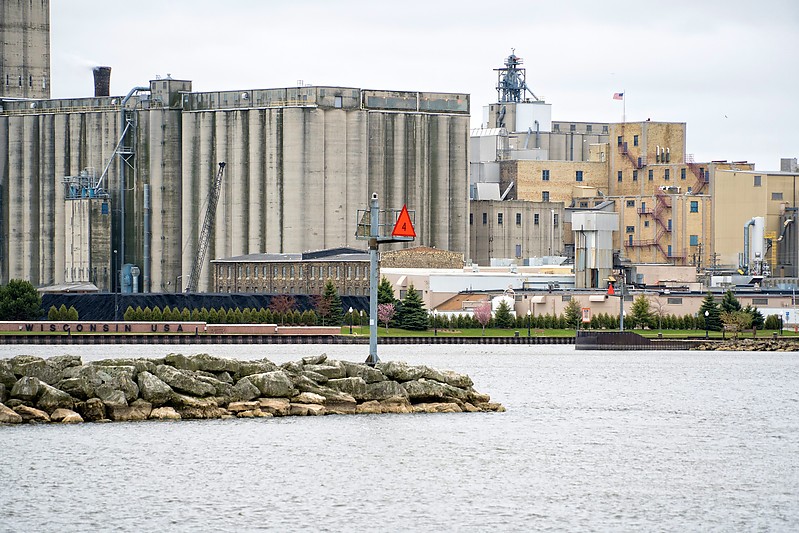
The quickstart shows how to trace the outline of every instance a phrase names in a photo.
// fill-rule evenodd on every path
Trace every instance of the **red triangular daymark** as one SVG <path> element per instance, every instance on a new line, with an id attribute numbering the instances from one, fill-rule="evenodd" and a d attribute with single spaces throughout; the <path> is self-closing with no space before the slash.
<path id="1" fill-rule="evenodd" d="M 607 294 L 611 296 L 615 294 L 614 286 L 611 282 L 608 286 Z"/>
<path id="2" fill-rule="evenodd" d="M 408 212 L 406 205 L 404 205 L 393 229 L 392 236 L 399 237 L 416 237 L 415 231 Z"/>

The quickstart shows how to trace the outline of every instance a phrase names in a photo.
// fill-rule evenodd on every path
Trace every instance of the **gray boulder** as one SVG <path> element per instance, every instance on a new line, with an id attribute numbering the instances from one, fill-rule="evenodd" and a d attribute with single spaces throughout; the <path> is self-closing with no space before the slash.
<path id="1" fill-rule="evenodd" d="M 47 384 L 41 382 L 40 387 L 39 396 L 36 404 L 37 408 L 45 411 L 51 413 L 57 409 L 66 409 L 71 410 L 74 406 L 74 400 L 69 394 Z"/>
<path id="2" fill-rule="evenodd" d="M 137 381 L 139 388 L 141 398 L 157 407 L 163 405 L 169 401 L 174 391 L 170 386 L 150 372 L 145 371 L 139 373 L 137 377 Z"/>
<path id="3" fill-rule="evenodd" d="M 184 393 L 200 397 L 213 395 L 216 389 L 210 384 L 200 380 L 189 371 L 179 370 L 167 365 L 157 365 L 155 375 L 175 390 Z"/>
<path id="4" fill-rule="evenodd" d="M 210 372 L 229 372 L 236 373 L 239 369 L 241 365 L 241 361 L 233 359 L 223 358 L 210 355 L 206 353 L 202 353 L 194 355 L 189 358 L 192 363 L 196 368 L 198 370 Z"/>
<path id="5" fill-rule="evenodd" d="M 9 398 L 9 392 L 6 388 L 5 384 L 4 384 L 0 382 L 0 403 L 5 403 Z"/>
<path id="6" fill-rule="evenodd" d="M 413 381 L 423 378 L 425 373 L 425 367 L 419 367 L 411 366 L 404 362 L 392 361 L 383 363 L 378 363 L 375 367 L 379 370 L 389 379 L 401 382 Z"/>
<path id="7" fill-rule="evenodd" d="M 24 377 L 34 377 L 48 384 L 53 385 L 61 379 L 63 373 L 63 369 L 59 369 L 58 366 L 49 364 L 43 358 L 29 355 L 19 355 L 10 360 L 13 373 L 17 376 Z"/>
<path id="8" fill-rule="evenodd" d="M 10 395 L 13 398 L 19 399 L 28 402 L 33 402 L 38 398 L 41 388 L 42 383 L 38 378 L 34 377 L 25 376 L 16 381 L 11 390 Z"/>
<path id="9" fill-rule="evenodd" d="M 198 381 L 204 382 L 214 387 L 214 396 L 225 398 L 229 401 L 233 398 L 233 385 L 221 381 L 210 375 L 198 375 L 197 377 Z"/>
<path id="10" fill-rule="evenodd" d="M 306 356 L 301 359 L 301 365 L 319 365 L 323 363 L 327 360 L 327 355 L 323 353 L 319 355 L 313 356 Z"/>
<path id="11" fill-rule="evenodd" d="M 133 367 L 136 374 L 143 371 L 147 371 L 153 373 L 156 366 L 164 362 L 161 360 L 153 360 L 142 358 L 119 358 L 115 359 L 109 359 L 90 363 L 91 365 L 102 366 L 124 366 Z"/>
<path id="12" fill-rule="evenodd" d="M 424 366 L 424 378 L 441 382 L 454 387 L 465 389 L 473 386 L 473 381 L 468 375 L 456 373 L 456 372 L 448 370 L 438 370 Z"/>
<path id="13" fill-rule="evenodd" d="M 333 379 L 329 380 L 326 384 L 328 388 L 351 395 L 353 397 L 357 400 L 363 400 L 365 397 L 367 385 L 363 378 L 359 377 L 346 377 L 348 378 Z"/>
<path id="14" fill-rule="evenodd" d="M 316 372 L 304 370 L 299 374 L 304 376 L 313 381 L 321 385 L 325 384 L 329 379 L 325 376 Z"/>
<path id="15" fill-rule="evenodd" d="M 272 362 L 265 359 L 258 361 L 241 361 L 238 369 L 234 374 L 234 380 L 237 381 L 241 378 L 257 374 L 272 372 L 278 370 L 278 367 Z"/>
<path id="16" fill-rule="evenodd" d="M 466 391 L 435 381 L 423 379 L 402 383 L 402 387 L 407 391 L 409 399 L 413 403 L 425 402 L 426 403 L 451 402 L 454 398 L 465 401 L 469 399 Z"/>
<path id="17" fill-rule="evenodd" d="M 387 380 L 385 376 L 379 369 L 371 367 L 367 365 L 349 362 L 342 362 L 346 371 L 346 377 L 360 377 L 367 383 L 374 383 Z"/>
<path id="18" fill-rule="evenodd" d="M 260 392 L 263 397 L 288 398 L 297 395 L 292 382 L 284 371 L 277 370 L 275 371 L 256 374 L 248 376 L 249 380 Z"/>
<path id="19" fill-rule="evenodd" d="M 104 384 L 97 387 L 95 393 L 97 398 L 101 400 L 107 407 L 118 406 L 127 406 L 127 400 L 123 391 L 116 389 L 109 385 Z"/>
<path id="20" fill-rule="evenodd" d="M 79 367 L 83 364 L 80 356 L 74 355 L 63 355 L 59 356 L 54 356 L 47 359 L 46 363 L 57 370 L 62 372 L 68 368 L 73 367 Z"/>
<path id="21" fill-rule="evenodd" d="M 18 379 L 12 370 L 11 363 L 7 360 L 0 360 L 0 383 L 4 384 L 9 391 L 14 385 Z"/>
<path id="22" fill-rule="evenodd" d="M 382 381 L 382 382 L 366 384 L 366 389 L 363 395 L 363 400 L 375 400 L 380 401 L 392 398 L 408 398 L 408 394 L 405 388 L 395 381 Z"/>
<path id="23" fill-rule="evenodd" d="M 259 397 L 261 394 L 260 390 L 250 381 L 249 377 L 246 377 L 239 380 L 233 388 L 233 397 L 239 401 L 249 401 Z"/>
<path id="24" fill-rule="evenodd" d="M 318 373 L 330 379 L 346 378 L 346 370 L 343 364 L 339 361 L 327 360 L 325 364 L 315 365 L 303 365 L 303 370 Z"/>

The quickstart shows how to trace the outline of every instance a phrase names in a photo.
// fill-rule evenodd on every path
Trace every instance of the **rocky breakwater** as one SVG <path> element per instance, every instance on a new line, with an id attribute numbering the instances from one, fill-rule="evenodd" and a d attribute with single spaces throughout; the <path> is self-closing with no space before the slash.
<path id="1" fill-rule="evenodd" d="M 268 360 L 243 361 L 200 354 L 189 356 L 172 354 L 160 359 L 133 358 L 104 360 L 83 364 L 79 356 L 64 355 L 46 359 L 26 355 L 0 360 L 0 424 L 59 422 L 66 423 L 120 421 L 239 418 L 341 414 L 420 413 L 505 411 L 500 404 L 490 402 L 490 397 L 474 390 L 472 380 L 466 375 L 393 361 L 378 364 L 374 368 L 364 364 L 328 359 L 324 354 L 278 365 Z"/>
<path id="2" fill-rule="evenodd" d="M 799 350 L 799 340 L 787 340 L 772 338 L 774 339 L 744 339 L 724 341 L 718 341 L 702 343 L 694 348 L 694 350 L 717 351 L 764 351 L 787 352 L 794 352 Z"/>

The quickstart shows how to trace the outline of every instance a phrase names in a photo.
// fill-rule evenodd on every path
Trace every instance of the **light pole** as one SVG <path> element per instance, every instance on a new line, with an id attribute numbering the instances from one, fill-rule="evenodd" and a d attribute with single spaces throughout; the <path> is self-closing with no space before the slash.
<path id="1" fill-rule="evenodd" d="M 437 336 L 437 310 L 434 310 L 433 313 L 433 318 L 434 332 L 434 336 Z"/>
<path id="2" fill-rule="evenodd" d="M 706 333 L 706 339 L 710 338 L 709 337 L 709 329 L 708 322 L 709 312 L 710 311 L 706 310 L 704 312 L 705 319 Z"/>
<path id="3" fill-rule="evenodd" d="M 363 334 L 362 327 L 363 329 L 363 323 L 364 311 L 362 308 L 359 313 L 359 329 L 361 330 L 361 334 Z"/>
<path id="4" fill-rule="evenodd" d="M 349 334 L 352 335 L 353 331 L 353 308 L 349 306 L 349 323 L 350 321 L 349 328 Z"/>
<path id="5" fill-rule="evenodd" d="M 116 282 L 115 284 L 120 286 L 114 288 L 114 321 L 118 321 L 118 293 L 121 289 L 121 285 L 120 284 L 121 280 L 121 275 L 117 275 L 118 269 L 117 270 L 118 263 L 118 259 L 117 250 L 115 249 L 113 250 L 114 258 L 114 274 L 116 278 Z"/>
<path id="6" fill-rule="evenodd" d="M 528 338 L 531 337 L 531 312 L 529 309 L 527 313 L 528 333 Z"/>

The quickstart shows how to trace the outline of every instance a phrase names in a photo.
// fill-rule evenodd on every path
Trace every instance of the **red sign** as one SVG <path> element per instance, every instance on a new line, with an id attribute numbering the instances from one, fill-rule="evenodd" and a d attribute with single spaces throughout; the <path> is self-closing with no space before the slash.
<path id="1" fill-rule="evenodd" d="M 392 236 L 397 237 L 417 237 L 406 206 L 404 205 L 392 232 Z"/>
<path id="2" fill-rule="evenodd" d="M 613 296 L 615 293 L 613 284 L 612 283 L 608 285 L 607 295 Z"/>

